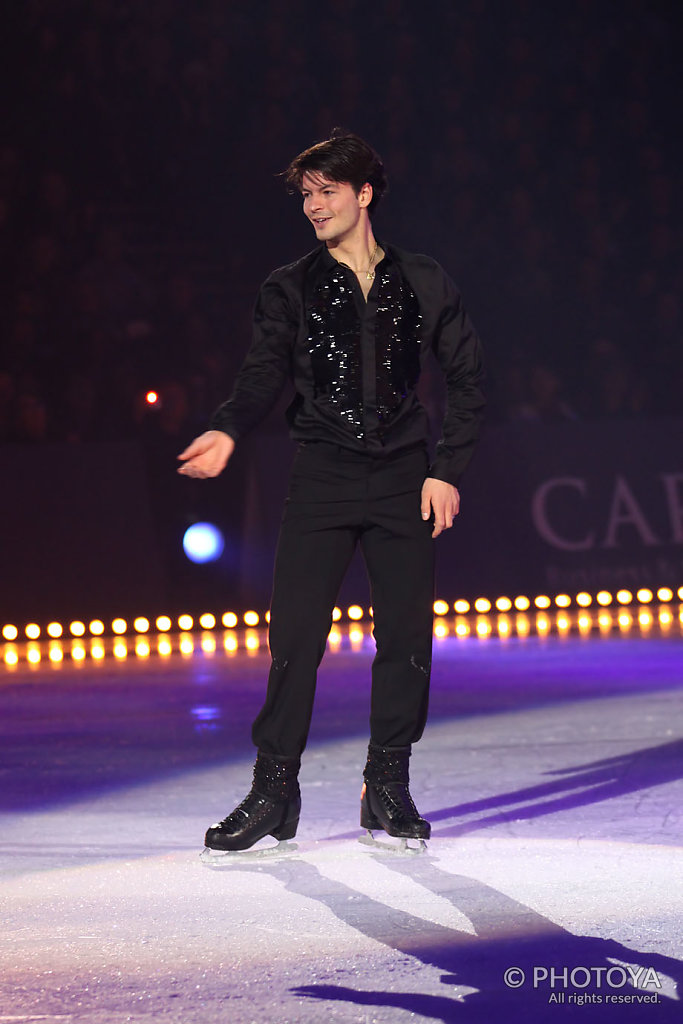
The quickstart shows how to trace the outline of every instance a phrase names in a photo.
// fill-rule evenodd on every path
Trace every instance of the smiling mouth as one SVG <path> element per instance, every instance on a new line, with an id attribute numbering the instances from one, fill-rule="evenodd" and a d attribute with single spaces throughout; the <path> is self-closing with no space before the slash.
<path id="1" fill-rule="evenodd" d="M 319 225 L 326 223 L 327 221 L 331 219 L 332 218 L 326 217 L 324 218 L 312 218 L 314 224 Z"/>

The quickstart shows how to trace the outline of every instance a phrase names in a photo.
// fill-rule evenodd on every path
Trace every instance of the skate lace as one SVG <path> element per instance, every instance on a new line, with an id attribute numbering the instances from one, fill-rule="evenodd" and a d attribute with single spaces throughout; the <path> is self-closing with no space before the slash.
<path id="1" fill-rule="evenodd" d="M 235 809 L 218 824 L 221 829 L 229 829 L 233 827 L 242 827 L 246 819 L 253 822 L 258 820 L 272 809 L 274 801 L 252 790 L 247 795 Z"/>
<path id="2" fill-rule="evenodd" d="M 405 784 L 398 782 L 391 782 L 378 786 L 375 790 L 384 803 L 388 812 L 395 812 L 401 816 L 419 819 L 420 817 L 408 788 Z"/>

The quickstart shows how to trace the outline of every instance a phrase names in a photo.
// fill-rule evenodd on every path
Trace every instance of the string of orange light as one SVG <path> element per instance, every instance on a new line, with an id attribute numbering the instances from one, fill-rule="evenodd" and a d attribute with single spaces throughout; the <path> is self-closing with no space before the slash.
<path id="1" fill-rule="evenodd" d="M 21 627 L 11 623 L 4 624 L 0 633 L 5 641 L 14 641 L 21 639 L 36 640 L 44 636 L 54 640 L 67 636 L 78 638 L 88 635 L 98 637 L 109 633 L 120 636 L 128 634 L 168 633 L 174 630 L 189 632 L 196 629 L 211 630 L 217 627 L 219 621 L 224 628 L 253 627 L 269 622 L 269 611 L 261 614 L 251 609 L 239 615 L 231 611 L 223 612 L 219 620 L 215 614 L 207 612 L 195 617 L 183 613 L 174 620 L 169 615 L 159 615 L 153 621 L 143 616 L 135 617 L 131 622 L 121 617 L 113 618 L 108 627 L 102 619 L 94 618 L 87 623 L 75 619 L 67 624 L 52 620 L 43 626 L 36 622 L 30 622 Z M 451 603 L 439 598 L 434 603 L 434 615 L 442 617 L 453 611 L 457 614 L 488 614 L 494 610 L 503 613 L 513 611 L 525 612 L 531 609 L 546 610 L 551 608 L 568 609 L 574 606 L 585 610 L 595 604 L 603 608 L 613 605 L 626 606 L 634 604 L 647 605 L 655 601 L 666 604 L 676 600 L 683 601 L 683 587 L 679 587 L 676 593 L 669 587 L 661 587 L 656 590 L 641 588 L 634 592 L 623 588 L 613 594 L 603 590 L 594 595 L 582 591 L 573 597 L 563 593 L 551 597 L 543 594 L 532 597 L 520 595 L 513 598 L 502 596 L 495 599 L 480 597 L 473 600 L 458 599 Z M 344 618 L 356 622 L 372 617 L 372 608 L 365 609 L 355 604 L 348 607 L 345 614 L 338 606 L 333 611 L 333 622 L 338 622 Z"/>
<path id="2" fill-rule="evenodd" d="M 73 662 L 100 661 L 109 655 L 122 659 L 131 654 L 144 658 L 154 653 L 164 657 L 176 652 L 186 656 L 199 651 L 212 655 L 221 647 L 227 655 L 242 649 L 254 653 L 267 644 L 266 629 L 270 614 L 248 610 L 240 615 L 229 610 L 219 617 L 210 611 L 200 615 L 158 616 L 153 620 L 140 616 L 133 619 L 115 618 L 107 626 L 103 619 L 75 620 L 65 624 L 53 620 L 43 626 L 33 621 L 20 627 L 7 622 L 1 632 L 4 643 L 2 662 L 10 669 L 24 660 L 30 665 L 39 665 L 45 658 L 57 666 L 68 656 Z M 668 632 L 674 625 L 673 601 L 683 602 L 683 586 L 674 592 L 670 587 L 648 588 L 610 592 L 546 595 L 487 598 L 449 602 L 442 599 L 434 601 L 434 634 L 437 640 L 449 637 L 525 636 L 532 632 L 541 635 L 553 632 L 563 635 L 575 630 L 584 635 L 597 629 L 602 635 L 617 627 L 621 632 L 635 628 L 646 634 L 654 628 Z M 344 611 L 337 606 L 333 613 L 333 625 L 328 638 L 331 650 L 341 648 L 343 622 L 352 649 L 361 644 L 371 631 L 372 609 L 353 604 Z M 683 629 L 683 605 L 679 605 L 678 622 Z M 219 642 L 221 627 L 224 638 Z"/>

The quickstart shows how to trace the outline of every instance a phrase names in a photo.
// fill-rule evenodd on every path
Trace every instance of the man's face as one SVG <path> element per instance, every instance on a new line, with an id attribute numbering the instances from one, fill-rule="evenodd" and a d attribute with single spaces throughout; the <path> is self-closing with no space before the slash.
<path id="1" fill-rule="evenodd" d="M 357 227 L 372 197 L 371 185 L 364 185 L 357 196 L 350 183 L 332 181 L 315 172 L 307 173 L 303 176 L 301 189 L 304 213 L 314 226 L 318 240 L 326 242 L 335 242 L 349 238 Z"/>

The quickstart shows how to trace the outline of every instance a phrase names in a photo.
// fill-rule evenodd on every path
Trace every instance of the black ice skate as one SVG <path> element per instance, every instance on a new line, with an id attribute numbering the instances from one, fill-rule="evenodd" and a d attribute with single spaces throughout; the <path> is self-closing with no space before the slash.
<path id="1" fill-rule="evenodd" d="M 365 782 L 362 790 L 360 824 L 368 832 L 360 841 L 367 844 L 400 852 L 424 852 L 431 832 L 431 827 L 428 821 L 420 817 L 409 791 L 409 776 L 408 765 L 411 747 L 380 747 L 370 742 L 368 750 L 368 759 L 363 773 Z M 375 839 L 372 832 L 382 830 L 389 836 L 400 840 L 398 846 Z"/>
<path id="2" fill-rule="evenodd" d="M 278 845 L 253 851 L 252 856 L 271 856 L 293 851 L 297 846 L 288 843 L 296 834 L 300 816 L 301 802 L 298 780 L 300 758 L 274 758 L 259 752 L 255 764 L 252 788 L 245 798 L 229 816 L 207 829 L 202 860 L 207 863 L 226 862 L 234 855 L 236 860 L 266 836 L 271 836 L 278 841 Z"/>

